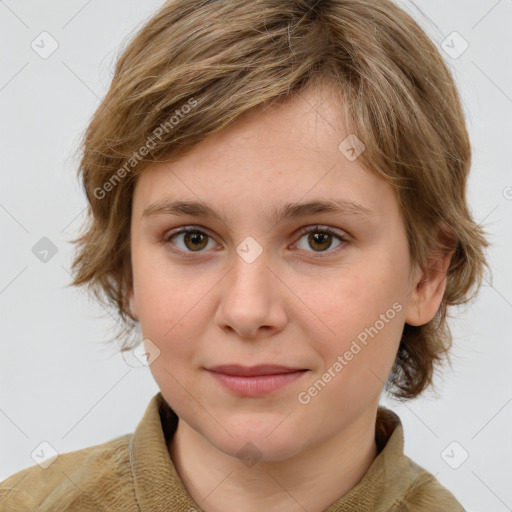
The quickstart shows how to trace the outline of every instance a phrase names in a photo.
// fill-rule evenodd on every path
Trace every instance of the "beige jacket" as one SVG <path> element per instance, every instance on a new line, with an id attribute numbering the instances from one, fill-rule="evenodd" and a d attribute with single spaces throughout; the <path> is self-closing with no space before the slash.
<path id="1" fill-rule="evenodd" d="M 36 465 L 16 473 L 0 484 L 0 512 L 58 512 L 62 511 L 91 512 L 200 512 L 200 508 L 187 493 L 168 454 L 167 445 L 176 429 L 178 418 L 158 392 L 152 399 L 134 433 L 125 435 L 99 445 L 60 455 L 46 470 Z M 453 512 L 466 512 L 451 493 L 439 484 L 434 476 L 416 464 L 403 453 L 403 430 L 399 417 L 389 409 L 378 407 L 376 437 L 379 453 L 363 478 L 353 489 L 329 507 L 325 512 Z"/>

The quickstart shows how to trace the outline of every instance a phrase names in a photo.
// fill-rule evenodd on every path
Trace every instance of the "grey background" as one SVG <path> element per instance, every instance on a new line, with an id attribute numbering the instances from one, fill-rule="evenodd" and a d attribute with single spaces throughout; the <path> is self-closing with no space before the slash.
<path id="1" fill-rule="evenodd" d="M 35 463 L 30 454 L 45 440 L 61 453 L 94 445 L 133 431 L 157 388 L 147 368 L 103 343 L 115 320 L 83 291 L 69 287 L 72 247 L 70 243 L 82 221 L 86 201 L 75 175 L 78 160 L 74 153 L 78 139 L 109 85 L 119 45 L 161 5 L 161 1 L 82 0 L 37 2 L 0 0 L 1 66 L 0 82 L 1 156 L 0 216 L 1 226 L 0 303 L 1 325 L 0 391 L 0 480 Z M 415 17 L 438 46 L 452 68 L 463 97 L 474 152 L 468 199 L 475 219 L 490 231 L 493 246 L 488 253 L 494 280 L 485 282 L 476 301 L 452 312 L 454 365 L 438 381 L 439 398 L 433 392 L 402 406 L 383 397 L 381 402 L 397 411 L 404 425 L 406 454 L 436 476 L 470 511 L 500 512 L 512 509 L 512 380 L 510 376 L 512 349 L 509 321 L 512 315 L 512 242 L 512 175 L 509 155 L 512 111 L 512 1 L 420 0 L 399 2 Z M 46 30 L 59 44 L 55 52 L 44 60 L 30 46 Z M 460 50 L 461 41 L 453 38 L 456 30 L 470 46 L 456 59 L 441 50 L 445 39 Z M 32 251 L 44 236 L 56 246 L 43 263 Z M 455 470 L 446 461 L 455 465 L 466 451 L 470 457 Z"/>

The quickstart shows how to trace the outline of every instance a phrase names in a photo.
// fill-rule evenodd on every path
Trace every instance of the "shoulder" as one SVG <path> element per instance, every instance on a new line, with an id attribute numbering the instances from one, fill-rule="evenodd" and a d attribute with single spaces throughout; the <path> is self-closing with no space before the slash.
<path id="1" fill-rule="evenodd" d="M 373 466 L 373 487 L 377 486 L 381 494 L 377 501 L 373 501 L 375 512 L 433 512 L 466 512 L 462 506 L 451 492 L 442 485 L 435 476 L 407 456 L 404 452 L 404 438 L 403 427 L 398 415 L 389 409 L 380 406 L 377 411 L 376 434 L 376 441 L 381 450 Z"/>
<path id="2" fill-rule="evenodd" d="M 410 459 L 408 460 L 414 469 L 415 477 L 402 497 L 396 501 L 390 512 L 430 512 L 435 509 L 438 512 L 465 512 L 464 508 L 450 491 L 443 486 L 433 475 Z"/>
<path id="3" fill-rule="evenodd" d="M 107 442 L 75 451 L 61 454 L 45 469 L 37 465 L 21 470 L 0 483 L 0 512 L 22 512 L 36 510 L 67 510 L 66 506 L 76 506 L 82 504 L 81 510 L 94 510 L 95 497 L 102 498 L 101 510 L 105 505 L 101 490 L 115 499 L 117 493 L 121 496 L 127 485 L 131 485 L 131 477 L 129 447 L 133 434 L 128 434 Z"/>

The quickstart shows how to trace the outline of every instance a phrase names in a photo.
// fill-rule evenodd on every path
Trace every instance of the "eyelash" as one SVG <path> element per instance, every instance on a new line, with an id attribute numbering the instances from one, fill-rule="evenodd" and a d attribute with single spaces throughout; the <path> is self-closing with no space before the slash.
<path id="1" fill-rule="evenodd" d="M 318 225 L 306 227 L 300 230 L 298 241 L 296 243 L 306 234 L 318 232 L 319 233 L 331 235 L 339 239 L 340 243 L 335 249 L 317 252 L 313 251 L 306 251 L 304 252 L 312 253 L 314 258 L 324 258 L 332 256 L 333 253 L 337 253 L 344 248 L 343 247 L 349 243 L 348 239 L 340 233 L 328 227 L 324 227 Z M 163 240 L 163 244 L 170 242 L 172 246 L 171 238 L 184 233 L 198 233 L 212 239 L 214 239 L 200 228 L 193 226 L 188 226 L 180 228 L 165 235 Z M 178 252 L 183 258 L 191 258 L 196 257 L 193 251 L 184 251 L 180 249 L 170 249 L 174 252 Z M 198 255 L 204 251 L 197 251 Z"/>

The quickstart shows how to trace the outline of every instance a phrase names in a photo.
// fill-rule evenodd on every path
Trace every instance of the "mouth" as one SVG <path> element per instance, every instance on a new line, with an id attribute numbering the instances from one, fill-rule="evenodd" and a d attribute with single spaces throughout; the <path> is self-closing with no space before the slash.
<path id="1" fill-rule="evenodd" d="M 301 378 L 308 370 L 303 368 L 294 368 L 276 365 L 265 364 L 251 367 L 239 365 L 223 365 L 207 368 L 206 369 L 214 379 L 226 389 L 235 394 L 242 396 L 254 397 L 268 394 L 276 391 Z"/>

